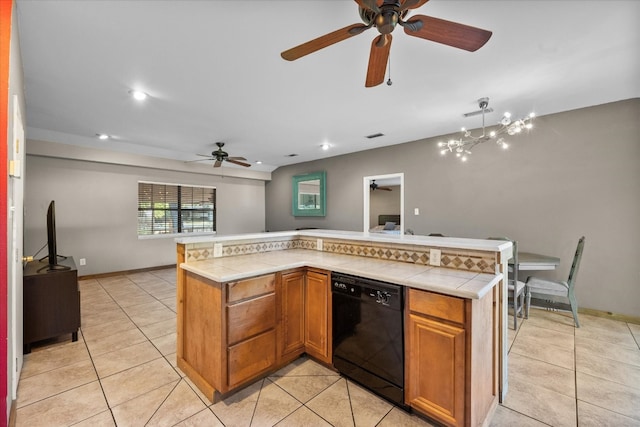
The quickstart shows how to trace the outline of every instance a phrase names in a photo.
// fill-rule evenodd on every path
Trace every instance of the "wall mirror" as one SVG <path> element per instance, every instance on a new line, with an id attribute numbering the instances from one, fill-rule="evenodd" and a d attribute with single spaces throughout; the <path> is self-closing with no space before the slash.
<path id="1" fill-rule="evenodd" d="M 293 176 L 292 181 L 292 210 L 293 216 L 325 216 L 326 212 L 326 172 L 323 171 Z"/>
<path id="2" fill-rule="evenodd" d="M 379 232 L 387 234 L 404 234 L 404 173 L 396 173 L 384 175 L 369 176 L 363 177 L 363 198 L 364 202 L 363 213 L 364 232 Z M 396 222 L 395 227 L 389 230 L 377 230 L 390 221 Z M 383 221 L 382 225 L 379 221 Z"/>

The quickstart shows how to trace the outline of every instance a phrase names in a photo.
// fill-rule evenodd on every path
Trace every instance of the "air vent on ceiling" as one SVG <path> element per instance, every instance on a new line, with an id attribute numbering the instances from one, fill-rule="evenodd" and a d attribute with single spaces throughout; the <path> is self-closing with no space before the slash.
<path id="1" fill-rule="evenodd" d="M 384 134 L 382 133 L 374 133 L 376 134 L 367 135 L 366 138 L 371 139 L 372 139 L 384 136 Z"/>
<path id="2" fill-rule="evenodd" d="M 285 156 L 287 157 L 295 157 L 299 155 L 294 153 L 293 154 L 289 154 Z"/>

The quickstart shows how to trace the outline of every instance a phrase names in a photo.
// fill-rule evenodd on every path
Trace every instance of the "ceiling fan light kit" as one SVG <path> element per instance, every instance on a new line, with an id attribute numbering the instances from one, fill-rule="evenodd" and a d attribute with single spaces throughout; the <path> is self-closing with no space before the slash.
<path id="1" fill-rule="evenodd" d="M 353 0 L 358 4 L 360 17 L 365 24 L 354 24 L 332 32 L 292 48 L 281 53 L 281 57 L 286 60 L 292 61 L 359 34 L 372 27 L 376 27 L 380 35 L 375 38 L 371 44 L 365 87 L 373 87 L 383 83 L 388 62 L 392 39 L 391 33 L 397 25 L 403 26 L 405 34 L 473 52 L 483 46 L 491 36 L 493 32 L 454 22 L 423 15 L 414 15 L 405 20 L 409 10 L 419 8 L 429 0 L 384 0 L 382 4 L 378 7 L 378 0 Z M 387 85 L 391 85 L 390 78 Z"/>
<path id="2" fill-rule="evenodd" d="M 482 134 L 478 136 L 471 135 L 471 132 L 462 127 L 463 136 L 458 139 L 451 139 L 446 142 L 437 142 L 441 155 L 446 155 L 453 152 L 461 161 L 466 162 L 472 153 L 472 149 L 477 145 L 488 141 L 495 140 L 496 144 L 503 149 L 507 149 L 509 145 L 501 135 L 505 133 L 511 136 L 519 134 L 523 131 L 532 129 L 533 125 L 532 121 L 535 116 L 533 112 L 524 118 L 512 121 L 510 113 L 506 112 L 503 116 L 499 123 L 498 128 L 492 130 L 487 133 L 485 127 L 485 113 L 494 111 L 488 107 L 489 97 L 483 97 L 478 100 L 478 104 L 482 115 Z M 476 112 L 463 114 L 467 117 L 477 114 Z"/>

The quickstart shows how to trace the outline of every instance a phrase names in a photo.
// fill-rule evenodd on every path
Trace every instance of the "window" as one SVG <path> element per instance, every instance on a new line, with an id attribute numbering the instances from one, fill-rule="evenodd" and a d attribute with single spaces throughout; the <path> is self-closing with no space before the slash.
<path id="1" fill-rule="evenodd" d="M 211 187 L 195 187 L 171 184 L 138 182 L 138 236 L 169 234 L 212 232 L 216 231 L 216 189 Z"/>

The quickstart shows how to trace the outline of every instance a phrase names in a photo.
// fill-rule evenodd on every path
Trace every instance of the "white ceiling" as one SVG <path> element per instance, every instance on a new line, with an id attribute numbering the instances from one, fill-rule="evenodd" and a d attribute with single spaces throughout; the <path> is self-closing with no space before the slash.
<path id="1" fill-rule="evenodd" d="M 640 96 L 640 33 L 637 21 L 640 13 L 639 1 L 486 1 L 432 0 L 412 13 L 424 14 L 494 31 L 487 45 L 472 53 L 406 35 L 400 27 L 395 29 L 391 55 L 392 86 L 364 87 L 370 43 L 378 33 L 375 28 L 293 62 L 282 60 L 279 52 L 316 37 L 360 21 L 356 4 L 353 0 L 217 1 L 56 1 L 18 0 L 17 5 L 27 108 L 27 138 L 108 149 L 187 161 L 215 150 L 214 141 L 225 141 L 228 154 L 265 162 L 251 168 L 270 172 L 279 166 L 456 132 L 462 127 L 480 128 L 481 117 L 464 118 L 461 114 L 478 109 L 476 99 L 487 96 L 495 112 L 487 115 L 487 125 L 497 123 L 505 110 L 519 117 L 533 111 L 543 115 Z M 151 97 L 141 105 L 127 94 L 133 89 L 145 90 Z M 112 134 L 112 140 L 98 141 L 96 133 Z M 371 141 L 364 136 L 379 132 L 386 135 Z M 331 143 L 331 150 L 321 151 L 320 144 Z"/>

